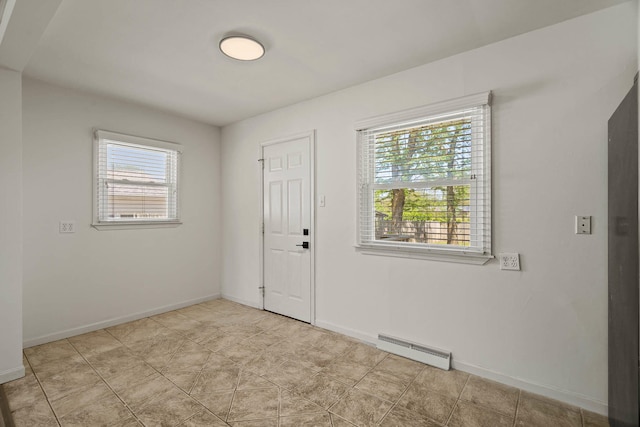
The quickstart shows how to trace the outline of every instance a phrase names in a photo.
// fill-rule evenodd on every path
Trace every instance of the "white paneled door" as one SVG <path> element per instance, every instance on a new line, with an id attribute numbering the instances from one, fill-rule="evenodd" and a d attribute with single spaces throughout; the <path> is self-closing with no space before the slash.
<path id="1" fill-rule="evenodd" d="M 264 246 L 263 250 L 264 262 L 264 309 L 307 322 L 311 322 L 312 303 L 311 299 L 312 273 L 312 191 L 312 162 L 313 132 L 305 135 L 263 145 L 263 196 Z"/>

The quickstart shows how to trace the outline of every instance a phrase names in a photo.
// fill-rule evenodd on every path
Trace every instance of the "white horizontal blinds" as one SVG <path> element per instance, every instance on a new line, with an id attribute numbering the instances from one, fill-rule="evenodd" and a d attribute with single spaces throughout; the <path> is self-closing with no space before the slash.
<path id="1" fill-rule="evenodd" d="M 473 133 L 472 146 L 473 150 L 472 165 L 473 190 L 471 194 L 471 212 L 470 221 L 471 235 L 470 246 L 483 253 L 490 254 L 491 250 L 491 110 L 490 105 L 486 104 L 477 107 L 480 112 L 472 117 L 472 127 L 477 130 Z"/>
<path id="2" fill-rule="evenodd" d="M 487 251 L 490 226 L 488 191 L 485 187 L 486 167 L 485 141 L 488 106 L 479 105 L 455 111 L 359 131 L 360 149 L 360 207 L 360 244 L 372 243 L 403 247 L 423 247 L 480 252 Z"/>
<path id="3" fill-rule="evenodd" d="M 358 155 L 357 175 L 358 183 L 358 214 L 357 225 L 358 241 L 360 244 L 372 242 L 375 238 L 375 225 L 373 222 L 375 219 L 375 210 L 373 202 L 374 162 L 374 158 L 372 154 L 373 146 L 371 142 L 371 134 L 364 130 L 357 133 Z"/>
<path id="4" fill-rule="evenodd" d="M 100 138 L 98 144 L 98 222 L 129 222 L 178 221 L 178 151 L 174 150 L 125 142 L 112 139 Z"/>

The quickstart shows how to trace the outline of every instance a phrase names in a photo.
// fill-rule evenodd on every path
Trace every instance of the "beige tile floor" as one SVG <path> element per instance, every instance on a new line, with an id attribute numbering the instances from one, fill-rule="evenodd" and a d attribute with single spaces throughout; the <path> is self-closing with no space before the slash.
<path id="1" fill-rule="evenodd" d="M 223 300 L 214 300 L 167 313 L 27 349 L 24 353 L 27 376 L 4 385 L 16 426 L 234 426 L 243 427 L 334 426 L 540 426 L 595 427 L 609 425 L 604 417 L 458 371 L 444 371 L 387 353 L 343 336 L 277 315 Z"/>

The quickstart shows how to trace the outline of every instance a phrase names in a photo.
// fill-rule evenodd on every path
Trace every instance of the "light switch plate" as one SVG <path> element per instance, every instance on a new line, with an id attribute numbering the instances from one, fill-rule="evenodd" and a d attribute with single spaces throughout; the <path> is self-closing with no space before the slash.
<path id="1" fill-rule="evenodd" d="M 591 216 L 576 216 L 575 219 L 575 233 L 578 234 L 591 234 Z"/>

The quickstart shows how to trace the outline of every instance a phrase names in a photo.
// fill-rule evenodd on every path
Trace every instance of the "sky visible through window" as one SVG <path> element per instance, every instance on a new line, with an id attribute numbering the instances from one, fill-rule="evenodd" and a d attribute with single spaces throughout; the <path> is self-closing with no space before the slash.
<path id="1" fill-rule="evenodd" d="M 167 152 L 143 148 L 137 148 L 124 146 L 116 144 L 107 144 L 107 170 L 116 172 L 120 179 L 127 179 L 131 181 L 141 181 L 163 183 L 167 182 Z"/>

